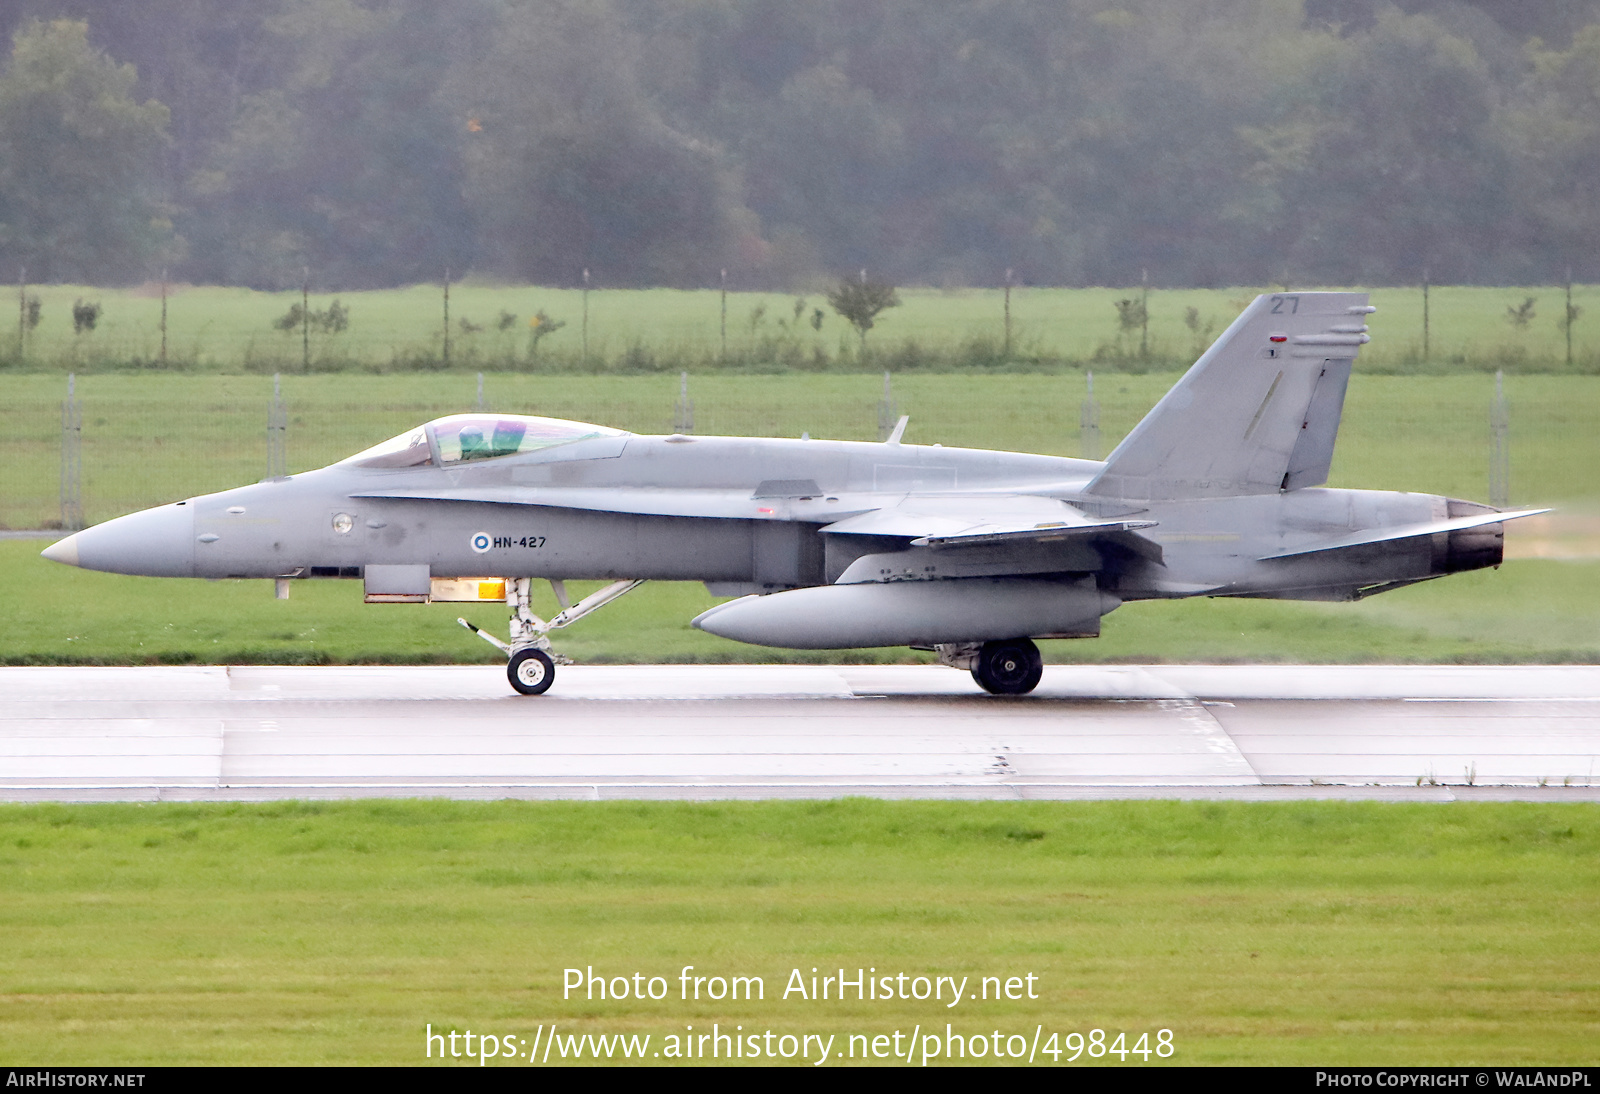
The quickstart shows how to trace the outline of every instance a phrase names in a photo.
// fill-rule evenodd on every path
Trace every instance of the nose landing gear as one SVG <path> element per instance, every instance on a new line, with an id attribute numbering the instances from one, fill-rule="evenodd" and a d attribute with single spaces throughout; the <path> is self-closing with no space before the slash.
<path id="1" fill-rule="evenodd" d="M 547 623 L 532 613 L 529 606 L 530 578 L 516 578 L 507 580 L 506 601 L 512 609 L 509 643 L 503 642 L 462 618 L 456 621 L 462 626 L 508 654 L 507 677 L 512 688 L 522 695 L 538 695 L 548 691 L 554 680 L 556 663 L 571 664 L 570 660 L 552 651 L 547 632 L 565 627 L 638 587 L 644 580 L 622 580 L 606 586 L 574 605 L 567 606 L 564 583 L 551 581 L 564 609 Z"/>

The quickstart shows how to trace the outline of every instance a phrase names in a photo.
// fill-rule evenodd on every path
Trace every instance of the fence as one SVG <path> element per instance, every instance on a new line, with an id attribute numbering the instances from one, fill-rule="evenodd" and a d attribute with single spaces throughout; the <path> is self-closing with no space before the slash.
<path id="1" fill-rule="evenodd" d="M 479 408 L 596 422 L 644 433 L 670 432 L 879 440 L 903 413 L 911 417 L 906 442 L 1092 457 L 1109 450 L 1170 386 L 1177 374 L 1099 374 L 1090 392 L 1082 375 L 688 375 L 614 377 L 460 373 L 372 375 L 252 376 L 112 373 L 86 376 L 0 375 L 0 527 L 17 529 L 70 527 L 188 496 L 326 465 L 432 417 Z M 1499 400 L 1491 377 L 1465 376 L 1357 376 L 1352 385 L 1331 480 L 1335 485 L 1414 490 L 1519 504 L 1593 497 L 1600 489 L 1600 377 L 1540 375 L 1506 378 Z"/>
<path id="2" fill-rule="evenodd" d="M 903 304 L 880 314 L 863 359 L 855 333 L 820 294 L 655 290 L 586 290 L 469 284 L 451 285 L 447 319 L 440 285 L 362 292 L 267 293 L 235 288 L 175 286 L 166 298 L 153 285 L 124 290 L 61 285 L 26 287 L 25 300 L 39 300 L 38 325 L 30 325 L 28 306 L 8 312 L 18 318 L 0 328 L 0 369 L 76 372 L 113 368 L 270 373 L 462 370 L 633 374 L 794 369 L 860 372 L 1029 368 L 1040 370 L 1093 367 L 1096 371 L 1164 369 L 1188 365 L 1257 292 L 1254 288 L 1121 290 L 1106 288 L 903 289 Z M 1365 372 L 1532 371 L 1600 373 L 1600 285 L 1530 287 L 1427 286 L 1373 289 L 1372 343 L 1361 352 Z M 71 311 L 81 298 L 102 306 L 93 329 L 75 328 Z"/>

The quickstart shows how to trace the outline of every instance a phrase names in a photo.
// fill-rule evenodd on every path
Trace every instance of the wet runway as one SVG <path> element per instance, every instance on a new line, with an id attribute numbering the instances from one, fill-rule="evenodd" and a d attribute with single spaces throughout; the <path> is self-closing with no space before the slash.
<path id="1" fill-rule="evenodd" d="M 1034 695 L 1012 700 L 983 695 L 966 674 L 938 667 L 680 666 L 563 667 L 550 694 L 528 699 L 511 694 L 500 669 L 485 667 L 0 668 L 0 800 L 248 800 L 396 795 L 471 798 L 721 798 L 870 796 L 1018 799 L 1141 797 L 1600 800 L 1600 666 L 1221 666 L 1051 666 Z"/>

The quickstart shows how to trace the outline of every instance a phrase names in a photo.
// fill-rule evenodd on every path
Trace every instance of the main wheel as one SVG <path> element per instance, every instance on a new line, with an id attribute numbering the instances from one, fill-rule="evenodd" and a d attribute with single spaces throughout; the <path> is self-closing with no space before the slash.
<path id="1" fill-rule="evenodd" d="M 976 663 L 971 672 L 976 682 L 988 692 L 1003 695 L 1020 695 L 1032 691 L 1041 680 L 1043 666 L 1042 657 L 1036 645 L 1029 639 L 1010 640 L 985 642 L 979 650 Z"/>
<path id="2" fill-rule="evenodd" d="M 512 687 L 522 695 L 538 695 L 547 691 L 553 682 L 555 671 L 554 663 L 546 653 L 539 649 L 527 648 L 515 652 L 511 657 L 507 667 L 507 676 Z"/>

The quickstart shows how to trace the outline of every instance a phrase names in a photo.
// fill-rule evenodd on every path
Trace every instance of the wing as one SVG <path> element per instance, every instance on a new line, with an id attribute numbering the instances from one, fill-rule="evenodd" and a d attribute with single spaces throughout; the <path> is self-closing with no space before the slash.
<path id="1" fill-rule="evenodd" d="M 881 508 L 824 526 L 823 533 L 907 537 L 913 545 L 941 548 L 1031 540 L 1037 541 L 1155 526 L 1154 521 L 1120 519 L 1100 521 L 1057 499 L 1025 495 L 912 497 L 894 506 Z"/>
<path id="2" fill-rule="evenodd" d="M 1156 522 L 1125 517 L 1100 519 L 1055 498 L 1030 495 L 907 496 L 876 494 L 837 495 L 834 503 L 810 496 L 792 499 L 774 483 L 765 483 L 752 494 L 742 490 L 615 487 L 452 486 L 361 491 L 351 497 L 538 506 L 645 515 L 815 523 L 829 537 L 872 537 L 879 549 L 884 539 L 905 541 L 902 549 L 845 554 L 851 561 L 838 581 L 846 582 L 1096 571 L 1106 567 L 1106 559 L 1135 557 L 1160 564 L 1161 547 L 1136 533 Z"/>
<path id="3" fill-rule="evenodd" d="M 1107 555 L 1137 555 L 1159 563 L 1160 547 L 1135 532 L 1155 525 L 1153 521 L 1129 519 L 1099 519 L 1056 499 L 1027 495 L 947 496 L 914 498 L 826 525 L 820 530 L 831 537 L 867 537 L 905 540 L 903 548 L 857 555 L 836 580 L 839 584 L 966 577 L 1097 571 L 1105 568 Z"/>
<path id="4" fill-rule="evenodd" d="M 903 537 L 918 546 L 947 547 L 1029 540 L 1044 540 L 1154 526 L 1155 522 L 1129 519 L 1099 520 L 1052 498 L 1023 495 L 940 496 L 904 499 L 902 494 L 829 495 L 838 499 L 825 505 L 811 496 L 795 501 L 766 481 L 753 493 L 742 490 L 632 487 L 456 486 L 358 491 L 350 497 L 485 503 L 550 507 L 633 514 L 735 519 L 789 519 L 823 524 L 824 533 Z M 811 495 L 823 494 L 812 486 Z"/>

